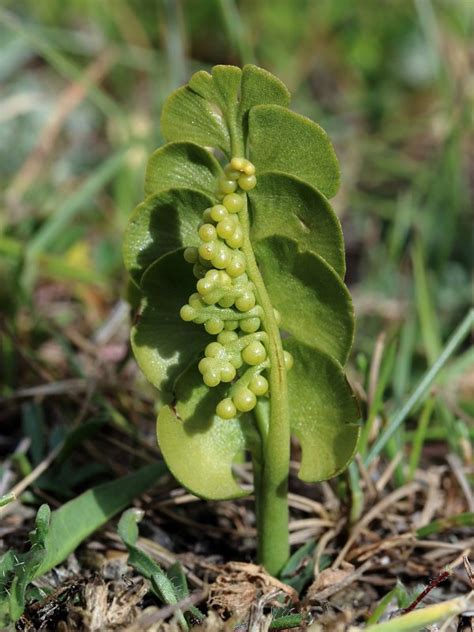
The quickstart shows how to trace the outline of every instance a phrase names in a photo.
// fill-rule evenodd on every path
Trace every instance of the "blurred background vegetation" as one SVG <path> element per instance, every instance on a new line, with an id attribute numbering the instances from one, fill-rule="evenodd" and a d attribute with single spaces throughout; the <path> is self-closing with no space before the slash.
<path id="1" fill-rule="evenodd" d="M 347 246 L 348 278 L 358 317 L 356 345 L 351 362 L 352 377 L 372 419 L 407 398 L 420 376 L 436 360 L 446 340 L 468 310 L 471 298 L 472 217 L 469 213 L 473 168 L 472 138 L 474 2 L 468 0 L 82 0 L 2 0 L 0 11 L 0 179 L 4 195 L 0 214 L 1 396 L 10 403 L 2 419 L 16 426 L 20 414 L 25 433 L 31 433 L 44 412 L 44 401 L 20 408 L 21 390 L 41 383 L 95 378 L 93 414 L 125 424 L 147 418 L 149 434 L 153 434 L 150 406 L 153 397 L 137 372 L 127 349 L 126 277 L 121 260 L 121 237 L 130 212 L 140 200 L 147 156 L 162 142 L 159 126 L 160 109 L 167 95 L 196 71 L 217 64 L 257 63 L 282 78 L 294 95 L 292 107 L 320 123 L 332 137 L 342 167 L 342 186 L 334 204 L 342 222 Z M 473 391 L 473 352 L 465 349 L 442 380 L 432 437 L 448 438 L 455 450 L 466 450 Z M 79 402 L 73 396 L 69 403 L 47 404 L 48 423 L 66 424 Z M 0 447 L 7 454 L 16 445 L 15 432 Z"/>

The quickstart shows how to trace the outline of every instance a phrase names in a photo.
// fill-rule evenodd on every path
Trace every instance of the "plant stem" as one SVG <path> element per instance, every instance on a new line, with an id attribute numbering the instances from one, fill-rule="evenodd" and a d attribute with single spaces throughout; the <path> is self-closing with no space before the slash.
<path id="1" fill-rule="evenodd" d="M 290 450 L 290 440 L 289 417 L 286 370 L 280 333 L 276 321 L 272 305 L 256 262 L 249 236 L 249 218 L 246 200 L 244 207 L 239 214 L 244 234 L 244 242 L 242 247 L 246 260 L 248 277 L 254 283 L 258 301 L 264 311 L 263 326 L 269 337 L 268 352 L 270 363 L 270 421 L 266 440 L 262 437 L 263 462 L 257 476 L 259 484 L 255 488 L 259 537 L 258 550 L 258 560 L 271 574 L 276 575 L 289 557 L 288 506 L 287 496 Z"/>

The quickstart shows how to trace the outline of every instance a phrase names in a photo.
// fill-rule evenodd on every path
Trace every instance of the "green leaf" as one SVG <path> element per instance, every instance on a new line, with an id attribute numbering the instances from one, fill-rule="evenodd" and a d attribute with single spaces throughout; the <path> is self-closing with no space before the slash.
<path id="1" fill-rule="evenodd" d="M 189 595 L 189 591 L 185 574 L 181 562 L 176 562 L 167 569 L 167 576 L 172 583 L 174 587 L 177 597 L 181 600 L 185 598 Z"/>
<path id="2" fill-rule="evenodd" d="M 39 577 L 66 559 L 69 554 L 85 539 L 109 520 L 116 514 L 131 503 L 133 499 L 154 485 L 159 478 L 166 472 L 166 467 L 163 462 L 141 468 L 135 473 L 91 489 L 65 504 L 59 509 L 52 512 L 48 532 L 45 538 L 44 543 L 46 554 L 40 565 L 36 570 L 32 579 Z"/>
<path id="3" fill-rule="evenodd" d="M 22 554 L 14 555 L 15 562 L 14 569 L 14 575 L 8 590 L 9 600 L 9 616 L 12 621 L 17 621 L 23 613 L 25 605 L 25 596 L 28 585 L 36 575 L 38 568 L 42 565 L 47 554 L 47 538 L 50 525 L 51 511 L 48 505 L 44 504 L 38 510 L 35 520 L 35 528 L 30 534 L 30 538 L 31 546 L 30 550 Z"/>
<path id="4" fill-rule="evenodd" d="M 47 505 L 42 505 L 38 511 L 35 522 L 35 529 L 30 535 L 31 549 L 24 553 L 7 552 L 0 560 L 0 602 L 9 601 L 9 616 L 12 621 L 18 620 L 24 610 L 26 589 L 31 582 L 64 561 L 71 552 L 85 539 L 131 502 L 134 498 L 148 489 L 161 476 L 166 472 L 166 466 L 162 463 L 145 467 L 133 474 L 89 490 L 52 513 Z M 5 609 L 1 605 L 0 616 L 5 618 Z"/>
<path id="5" fill-rule="evenodd" d="M 202 213 L 204 209 L 212 205 L 213 201 L 210 197 L 192 189 L 172 189 L 151 195 L 142 203 L 137 206 L 130 218 L 125 235 L 123 250 L 125 264 L 134 281 L 139 284 L 143 274 L 148 267 L 163 255 L 172 251 L 189 246 L 198 246 L 200 242 L 197 231 L 199 224 L 202 220 Z"/>
<path id="6" fill-rule="evenodd" d="M 179 597 L 172 582 L 160 566 L 148 555 L 136 546 L 138 535 L 138 523 L 143 516 L 143 512 L 132 508 L 123 513 L 119 522 L 118 529 L 118 533 L 126 546 L 129 554 L 128 563 L 140 573 L 144 577 L 151 581 L 152 588 L 156 595 L 166 604 L 170 604 L 174 605 L 178 603 Z M 183 614 L 179 609 L 177 612 L 181 628 L 185 630 L 189 629 Z"/>
<path id="7" fill-rule="evenodd" d="M 187 85 L 174 92 L 165 102 L 161 120 L 161 129 L 164 137 L 169 141 L 190 141 L 201 145 L 219 148 L 230 157 L 232 143 L 242 143 L 248 125 L 247 116 L 250 109 L 259 104 L 274 104 L 287 107 L 291 98 L 285 85 L 267 71 L 252 65 L 246 65 L 243 70 L 234 66 L 217 65 L 212 68 L 212 75 L 202 70 L 194 74 Z"/>
<path id="8" fill-rule="evenodd" d="M 279 578 L 281 581 L 295 589 L 300 596 L 303 589 L 314 577 L 314 566 L 315 562 L 314 555 L 316 544 L 314 540 L 310 540 L 297 549 L 287 562 L 279 574 Z"/>
<path id="9" fill-rule="evenodd" d="M 322 128 L 312 121 L 283 107 L 275 105 L 261 105 L 253 108 L 249 114 L 249 128 L 250 158 L 257 168 L 257 177 L 267 171 L 280 171 L 298 177 L 318 189 L 328 198 L 333 197 L 339 188 L 339 168 L 337 158 L 328 136 Z"/>
<path id="10" fill-rule="evenodd" d="M 222 174 L 222 170 L 218 162 L 208 150 L 196 144 L 188 142 L 169 143 L 158 149 L 152 154 L 148 162 L 145 180 L 145 192 L 147 196 L 167 189 L 178 188 L 190 188 L 201 192 L 212 198 L 215 196 L 217 178 Z"/>
<path id="11" fill-rule="evenodd" d="M 300 252 L 296 241 L 283 237 L 272 237 L 260 241 L 256 246 L 256 253 L 266 287 L 273 305 L 282 315 L 282 328 L 292 334 L 295 338 L 336 358 L 341 364 L 345 363 L 352 344 L 354 327 L 353 310 L 350 294 L 338 275 L 320 256 L 307 251 Z"/>
<path id="12" fill-rule="evenodd" d="M 199 71 L 193 75 L 188 84 L 189 88 L 211 103 L 214 103 L 219 106 L 224 114 L 226 119 L 228 119 L 228 107 L 232 108 L 238 99 L 242 73 L 241 69 L 235 66 L 225 65 L 217 65 L 212 68 L 212 75 L 204 71 Z"/>
<path id="13" fill-rule="evenodd" d="M 38 510 L 35 520 L 35 530 L 30 535 L 30 540 L 33 546 L 37 546 L 44 547 L 49 530 L 51 518 L 51 510 L 47 504 L 42 504 Z"/>
<path id="14" fill-rule="evenodd" d="M 176 385 L 177 404 L 175 410 L 169 406 L 161 408 L 157 422 L 157 434 L 159 445 L 167 464 L 175 478 L 195 495 L 212 500 L 220 500 L 241 497 L 248 493 L 239 486 L 232 473 L 232 464 L 236 456 L 245 449 L 251 449 L 257 439 L 251 418 L 245 415 L 239 418 L 224 421 L 215 415 L 215 409 L 218 402 L 224 397 L 227 387 L 223 385 L 210 389 L 202 383 L 202 378 L 194 365 L 179 379 Z"/>
<path id="15" fill-rule="evenodd" d="M 302 458 L 299 479 L 308 482 L 316 482 L 330 478 L 341 472 L 352 458 L 356 448 L 359 434 L 359 427 L 356 423 L 360 416 L 357 403 L 348 384 L 341 367 L 330 357 L 293 339 L 286 339 L 283 346 L 294 356 L 294 366 L 288 373 L 289 402 L 291 413 L 291 430 L 299 440 L 302 451 Z"/>
<path id="16" fill-rule="evenodd" d="M 12 492 L 5 495 L 1 496 L 0 497 L 0 508 L 16 500 L 16 495 Z"/>
<path id="17" fill-rule="evenodd" d="M 294 177 L 286 174 L 269 172 L 258 177 L 258 186 L 249 192 L 250 206 L 252 217 L 251 237 L 254 242 L 273 235 L 285 236 L 297 240 L 300 250 L 309 250 L 319 255 L 343 278 L 345 271 L 345 264 L 343 238 L 339 220 L 326 199 L 317 189 Z"/>
<path id="18" fill-rule="evenodd" d="M 189 141 L 205 146 L 217 147 L 227 154 L 230 154 L 230 137 L 222 112 L 217 105 L 211 103 L 188 87 L 184 86 L 175 91 L 166 101 L 163 108 L 161 119 L 161 131 L 166 141 Z"/>
<path id="19" fill-rule="evenodd" d="M 202 327 L 182 320 L 179 313 L 181 307 L 188 302 L 188 298 L 195 290 L 196 281 L 192 272 L 192 266 L 183 260 L 183 251 L 179 250 L 165 255 L 153 264 L 143 276 L 141 288 L 143 298 L 139 314 L 132 330 L 131 340 L 134 353 L 140 367 L 148 380 L 158 389 L 170 392 L 177 377 L 202 351 L 207 343 L 213 340 Z"/>
<path id="20" fill-rule="evenodd" d="M 239 115 L 242 120 L 251 108 L 257 105 L 269 104 L 273 104 L 286 107 L 290 104 L 291 96 L 286 86 L 276 77 L 267 71 L 254 65 L 249 64 L 244 66 L 242 73 L 241 92 L 241 99 L 239 105 Z"/>

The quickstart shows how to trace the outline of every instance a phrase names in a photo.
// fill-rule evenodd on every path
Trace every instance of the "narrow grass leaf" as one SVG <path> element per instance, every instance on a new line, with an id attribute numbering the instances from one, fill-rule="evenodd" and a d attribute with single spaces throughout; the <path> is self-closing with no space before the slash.
<path id="1" fill-rule="evenodd" d="M 399 582 L 397 582 L 396 586 L 391 590 L 380 600 L 375 609 L 367 621 L 367 625 L 371 625 L 377 623 L 382 616 L 393 599 L 397 599 L 398 605 L 400 607 L 400 600 L 406 592 L 404 586 Z"/>
<path id="2" fill-rule="evenodd" d="M 411 411 L 422 399 L 429 388 L 433 383 L 438 374 L 469 332 L 474 323 L 474 309 L 471 309 L 450 338 L 436 361 L 432 366 L 425 374 L 412 394 L 405 403 L 393 417 L 388 426 L 372 447 L 368 455 L 364 461 L 367 466 L 381 451 L 389 440 L 395 433 Z"/>
<path id="3" fill-rule="evenodd" d="M 414 436 L 410 456 L 409 467 L 407 477 L 408 480 L 412 480 L 419 464 L 421 455 L 427 432 L 430 419 L 433 412 L 435 401 L 433 398 L 429 398 L 424 405 Z"/>
<path id="4" fill-rule="evenodd" d="M 364 628 L 365 632 L 418 632 L 425 627 L 434 623 L 444 621 L 449 617 L 458 615 L 469 607 L 469 599 L 461 597 L 420 609 L 382 623 L 371 625 Z"/>
<path id="5" fill-rule="evenodd" d="M 44 251 L 53 244 L 56 239 L 60 236 L 68 225 L 85 206 L 89 203 L 91 198 L 108 183 L 121 167 L 126 155 L 126 150 L 121 150 L 110 157 L 102 163 L 72 196 L 68 198 L 63 207 L 53 214 L 30 241 L 27 248 L 27 256 L 33 257 Z"/>
<path id="6" fill-rule="evenodd" d="M 16 500 L 16 496 L 13 492 L 7 494 L 0 497 L 0 507 L 6 506 L 8 504 Z"/>
<path id="7" fill-rule="evenodd" d="M 155 594 L 166 604 L 173 605 L 177 604 L 180 599 L 179 591 L 175 589 L 174 584 L 159 565 L 149 556 L 143 551 L 139 549 L 136 545 L 138 537 L 138 523 L 143 516 L 143 512 L 135 509 L 130 509 L 123 513 L 118 526 L 118 532 L 127 548 L 129 555 L 128 563 L 140 573 L 144 577 L 150 580 Z M 185 631 L 189 628 L 182 612 L 178 609 L 177 614 L 180 625 Z"/>
<path id="8" fill-rule="evenodd" d="M 465 512 L 443 519 L 436 520 L 420 528 L 416 531 L 416 535 L 418 538 L 422 538 L 442 532 L 455 527 L 470 527 L 474 526 L 474 512 Z"/>

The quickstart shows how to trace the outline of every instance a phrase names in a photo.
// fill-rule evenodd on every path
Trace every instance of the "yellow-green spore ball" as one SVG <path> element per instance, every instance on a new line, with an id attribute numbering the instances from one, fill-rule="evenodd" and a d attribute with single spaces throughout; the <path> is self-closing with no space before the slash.
<path id="1" fill-rule="evenodd" d="M 235 392 L 232 399 L 235 406 L 238 411 L 243 412 L 248 412 L 254 408 L 256 404 L 256 398 L 255 394 L 246 387 L 242 387 Z"/>
<path id="2" fill-rule="evenodd" d="M 220 192 L 227 194 L 235 192 L 237 188 L 237 184 L 234 179 L 221 178 L 218 184 Z"/>
<path id="3" fill-rule="evenodd" d="M 288 371 L 289 370 L 293 367 L 294 361 L 292 354 L 285 350 L 283 353 L 284 353 L 284 359 L 285 367 Z"/>
<path id="4" fill-rule="evenodd" d="M 277 323 L 277 326 L 280 326 L 282 320 L 280 312 L 275 308 L 273 308 L 273 311 L 276 323 Z"/>
<path id="5" fill-rule="evenodd" d="M 212 291 L 205 295 L 203 295 L 203 300 L 205 304 L 209 306 L 211 305 L 215 305 L 218 301 L 220 297 L 220 290 L 217 290 L 213 289 Z"/>
<path id="6" fill-rule="evenodd" d="M 225 350 L 222 344 L 220 344 L 217 342 L 211 342 L 206 346 L 205 351 L 205 356 L 211 358 L 220 358 L 225 357 Z"/>
<path id="7" fill-rule="evenodd" d="M 197 262 L 193 267 L 193 274 L 197 279 L 204 277 L 206 272 L 206 268 Z"/>
<path id="8" fill-rule="evenodd" d="M 199 254 L 203 259 L 207 261 L 211 261 L 216 254 L 218 246 L 216 241 L 212 241 L 204 243 L 199 246 Z"/>
<path id="9" fill-rule="evenodd" d="M 245 258 L 241 255 L 234 255 L 226 269 L 227 274 L 233 278 L 236 278 L 240 276 L 245 273 L 246 267 Z"/>
<path id="10" fill-rule="evenodd" d="M 224 329 L 227 331 L 233 331 L 237 329 L 239 325 L 239 321 L 237 320 L 226 320 L 224 324 Z"/>
<path id="11" fill-rule="evenodd" d="M 240 328 L 243 332 L 248 333 L 255 333 L 260 329 L 261 323 L 260 319 L 257 317 L 254 317 L 246 319 L 240 321 Z"/>
<path id="12" fill-rule="evenodd" d="M 242 293 L 243 294 L 235 299 L 235 305 L 240 312 L 246 312 L 250 310 L 255 306 L 256 302 L 255 296 L 253 292 L 249 291 Z"/>
<path id="13" fill-rule="evenodd" d="M 236 229 L 236 224 L 234 219 L 232 216 L 228 216 L 217 224 L 216 231 L 218 236 L 223 239 L 227 239 L 232 236 Z"/>
<path id="14" fill-rule="evenodd" d="M 204 297 L 206 295 L 210 293 L 214 288 L 214 282 L 207 278 L 207 274 L 205 277 L 200 279 L 196 284 L 196 288 L 199 294 Z"/>
<path id="15" fill-rule="evenodd" d="M 245 174 L 247 176 L 253 176 L 255 173 L 255 166 L 248 160 L 246 160 L 246 162 L 242 170 Z"/>
<path id="16" fill-rule="evenodd" d="M 218 343 L 225 346 L 225 345 L 229 344 L 238 340 L 238 334 L 234 331 L 229 331 L 225 330 L 219 334 L 217 338 Z"/>
<path id="17" fill-rule="evenodd" d="M 200 360 L 200 361 L 198 365 L 198 369 L 201 374 L 203 374 L 215 368 L 216 366 L 216 359 L 214 358 L 205 357 Z"/>
<path id="18" fill-rule="evenodd" d="M 232 295 L 228 294 L 230 295 L 225 295 L 220 298 L 218 302 L 219 305 L 224 308 L 229 308 L 233 306 L 235 298 Z"/>
<path id="19" fill-rule="evenodd" d="M 260 375 L 254 375 L 251 380 L 249 384 L 249 389 L 257 396 L 261 396 L 265 395 L 268 391 L 269 386 L 268 382 L 264 376 Z"/>
<path id="20" fill-rule="evenodd" d="M 252 341 L 242 352 L 242 357 L 245 362 L 251 366 L 257 365 L 261 363 L 265 360 L 267 356 L 266 349 L 260 341 Z"/>
<path id="21" fill-rule="evenodd" d="M 220 333 L 224 328 L 224 322 L 220 319 L 216 317 L 211 317 L 204 325 L 205 329 L 208 333 L 212 335 L 216 335 Z"/>
<path id="22" fill-rule="evenodd" d="M 220 372 L 220 377 L 221 381 L 227 383 L 232 382 L 236 375 L 236 368 L 229 362 L 227 362 L 221 367 Z"/>
<path id="23" fill-rule="evenodd" d="M 217 405 L 216 410 L 217 415 L 224 420 L 229 420 L 236 416 L 237 412 L 236 408 L 233 402 L 230 398 L 225 398 Z"/>
<path id="24" fill-rule="evenodd" d="M 211 208 L 210 213 L 211 218 L 215 223 L 219 222 L 228 216 L 228 212 L 227 208 L 223 205 L 221 204 L 217 204 Z"/>
<path id="25" fill-rule="evenodd" d="M 194 247 L 189 247 L 184 250 L 183 255 L 184 260 L 189 263 L 193 264 L 197 263 L 198 259 L 198 249 Z"/>
<path id="26" fill-rule="evenodd" d="M 198 263 L 205 267 L 207 269 L 208 269 L 212 266 L 211 265 L 209 261 L 202 258 L 199 254 L 199 248 L 198 251 Z"/>
<path id="27" fill-rule="evenodd" d="M 229 213 L 238 213 L 242 209 L 243 205 L 243 200 L 242 196 L 236 193 L 232 193 L 225 196 L 223 200 L 223 204 Z"/>
<path id="28" fill-rule="evenodd" d="M 238 179 L 238 184 L 241 189 L 245 191 L 249 191 L 256 187 L 256 177 L 253 175 L 246 176 L 248 175 L 243 175 Z"/>
<path id="29" fill-rule="evenodd" d="M 243 361 L 240 352 L 236 351 L 229 356 L 229 362 L 237 369 L 241 368 L 243 365 Z"/>
<path id="30" fill-rule="evenodd" d="M 220 374 L 219 370 L 215 369 L 210 369 L 204 373 L 203 376 L 203 380 L 206 385 L 210 387 L 214 387 L 220 384 Z"/>
<path id="31" fill-rule="evenodd" d="M 196 310 L 188 304 L 185 304 L 180 310 L 180 316 L 182 320 L 186 322 L 190 322 L 195 318 L 196 314 Z"/>
<path id="32" fill-rule="evenodd" d="M 246 165 L 248 161 L 245 158 L 241 157 L 233 157 L 230 162 L 230 167 L 232 170 L 239 171 L 239 172 L 243 170 Z"/>
<path id="33" fill-rule="evenodd" d="M 243 244 L 244 233 L 242 227 L 238 224 L 235 229 L 231 235 L 227 239 L 226 237 L 226 242 L 228 246 L 234 249 L 240 248 Z"/>
<path id="34" fill-rule="evenodd" d="M 217 282 L 222 286 L 229 286 L 232 284 L 232 280 L 228 273 L 222 270 L 221 269 L 218 273 L 218 277 Z"/>
<path id="35" fill-rule="evenodd" d="M 213 266 L 218 269 L 225 269 L 230 263 L 232 259 L 231 252 L 227 248 L 222 246 L 215 253 L 211 260 Z"/>
<path id="36" fill-rule="evenodd" d="M 190 306 L 197 310 L 198 309 L 202 308 L 204 305 L 202 298 L 200 294 L 196 292 L 196 293 L 191 294 L 188 299 L 188 302 Z"/>
<path id="37" fill-rule="evenodd" d="M 211 242 L 215 240 L 217 236 L 216 228 L 212 224 L 206 223 L 199 228 L 198 232 L 200 239 L 204 242 Z"/>
<path id="38" fill-rule="evenodd" d="M 225 167 L 224 171 L 226 176 L 229 180 L 232 180 L 237 181 L 240 176 L 241 176 L 241 172 L 232 168 L 233 167 L 229 164 Z"/>
<path id="39" fill-rule="evenodd" d="M 209 223 L 211 220 L 212 222 L 211 212 L 211 208 L 212 207 L 208 208 L 203 211 L 202 218 L 204 222 Z"/>
<path id="40" fill-rule="evenodd" d="M 216 270 L 212 269 L 206 272 L 206 279 L 213 283 L 217 283 L 219 281 L 220 277 L 220 272 Z"/>

